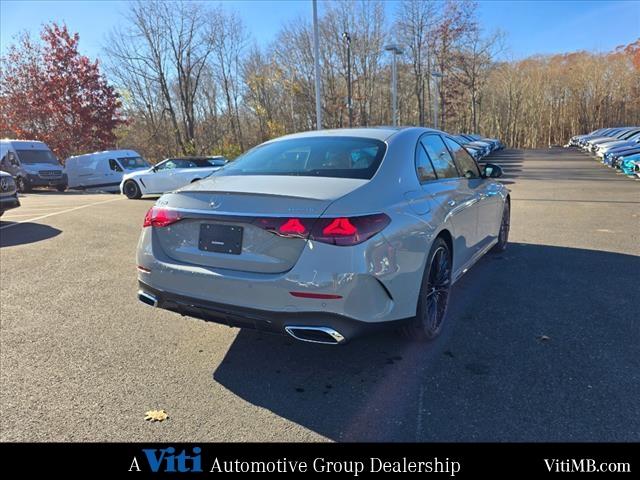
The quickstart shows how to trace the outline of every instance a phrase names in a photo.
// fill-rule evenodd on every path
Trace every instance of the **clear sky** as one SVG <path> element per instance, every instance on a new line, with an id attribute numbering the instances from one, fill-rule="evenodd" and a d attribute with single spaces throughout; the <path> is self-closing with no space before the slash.
<path id="1" fill-rule="evenodd" d="M 516 59 L 539 53 L 544 54 L 579 50 L 608 51 L 621 44 L 626 44 L 640 38 L 640 0 L 604 1 L 569 1 L 479 0 L 480 21 L 487 31 L 499 29 L 505 32 L 507 49 L 503 56 Z M 122 14 L 127 8 L 127 2 L 119 0 L 0 0 L 0 51 L 4 52 L 7 46 L 18 32 L 26 30 L 37 36 L 42 24 L 53 20 L 66 22 L 70 29 L 80 34 L 80 51 L 93 58 L 100 57 L 107 33 L 122 20 Z M 301 15 L 311 16 L 311 0 L 228 0 L 221 2 L 227 9 L 236 10 L 258 44 L 265 44 L 272 40 L 281 25 Z M 397 5 L 395 0 L 386 0 L 385 7 L 387 13 L 392 19 Z M 319 11 L 321 16 L 323 6 L 320 0 Z"/>

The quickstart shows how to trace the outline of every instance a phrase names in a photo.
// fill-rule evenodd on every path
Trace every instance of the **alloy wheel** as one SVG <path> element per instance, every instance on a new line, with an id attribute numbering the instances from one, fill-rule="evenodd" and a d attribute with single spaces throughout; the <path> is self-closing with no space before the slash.
<path id="1" fill-rule="evenodd" d="M 427 331 L 436 332 L 440 330 L 443 321 L 446 314 L 451 283 L 451 265 L 449 253 L 445 247 L 441 246 L 433 253 L 428 278 L 428 282 L 426 290 L 426 307 L 423 321 Z"/>

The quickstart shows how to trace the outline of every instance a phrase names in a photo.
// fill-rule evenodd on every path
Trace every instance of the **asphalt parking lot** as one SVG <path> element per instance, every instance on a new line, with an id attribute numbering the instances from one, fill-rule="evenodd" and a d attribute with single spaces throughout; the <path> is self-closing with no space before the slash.
<path id="1" fill-rule="evenodd" d="M 490 159 L 506 168 L 505 182 L 512 190 L 512 242 L 504 254 L 488 256 L 473 268 L 454 289 L 448 324 L 443 335 L 431 345 L 413 345 L 390 332 L 337 347 L 298 343 L 291 339 L 211 324 L 147 307 L 136 300 L 135 249 L 144 214 L 154 200 L 131 201 L 112 194 L 35 192 L 21 197 L 22 207 L 4 214 L 0 227 L 0 441 L 617 441 L 640 440 L 640 315 L 640 183 L 616 174 L 578 151 L 559 149 L 529 151 L 505 150 Z M 144 411 L 164 408 L 171 418 L 161 423 L 144 422 Z"/>

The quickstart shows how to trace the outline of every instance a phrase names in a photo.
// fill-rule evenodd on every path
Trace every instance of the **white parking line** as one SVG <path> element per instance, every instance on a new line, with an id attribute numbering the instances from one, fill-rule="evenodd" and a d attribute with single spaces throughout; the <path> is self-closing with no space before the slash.
<path id="1" fill-rule="evenodd" d="M 116 198 L 84 205 L 61 211 L 55 212 L 48 214 L 24 220 L 1 227 L 0 226 L 0 230 L 7 229 L 19 225 L 23 223 L 27 223 L 31 222 L 52 216 L 70 212 L 80 209 L 101 204 L 112 202 L 120 200 L 124 200 L 124 198 Z"/>

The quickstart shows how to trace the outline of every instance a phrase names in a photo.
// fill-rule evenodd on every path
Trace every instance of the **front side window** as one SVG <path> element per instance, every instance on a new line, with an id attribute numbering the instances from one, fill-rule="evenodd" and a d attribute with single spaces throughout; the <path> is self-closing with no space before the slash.
<path id="1" fill-rule="evenodd" d="M 186 168 L 182 166 L 183 164 L 181 160 L 177 159 L 170 159 L 164 162 L 163 162 L 156 167 L 156 170 L 170 170 L 180 168 Z"/>
<path id="2" fill-rule="evenodd" d="M 459 144 L 452 139 L 445 137 L 445 141 L 455 159 L 455 162 L 462 175 L 466 178 L 481 178 L 480 171 L 475 161 L 467 151 Z"/>
<path id="3" fill-rule="evenodd" d="M 109 159 L 109 163 L 110 169 L 117 172 L 121 172 L 122 170 L 122 168 L 118 164 L 115 159 Z"/>
<path id="4" fill-rule="evenodd" d="M 376 139 L 353 137 L 318 137 L 314 136 L 276 141 L 261 145 L 249 151 L 214 174 L 222 176 L 245 175 L 276 175 L 371 179 L 376 172 L 386 151 L 386 144 Z"/>
<path id="5" fill-rule="evenodd" d="M 420 141 L 430 159 L 438 179 L 447 178 L 456 178 L 459 176 L 454 162 L 445 144 L 439 135 L 432 134 L 423 137 Z"/>

